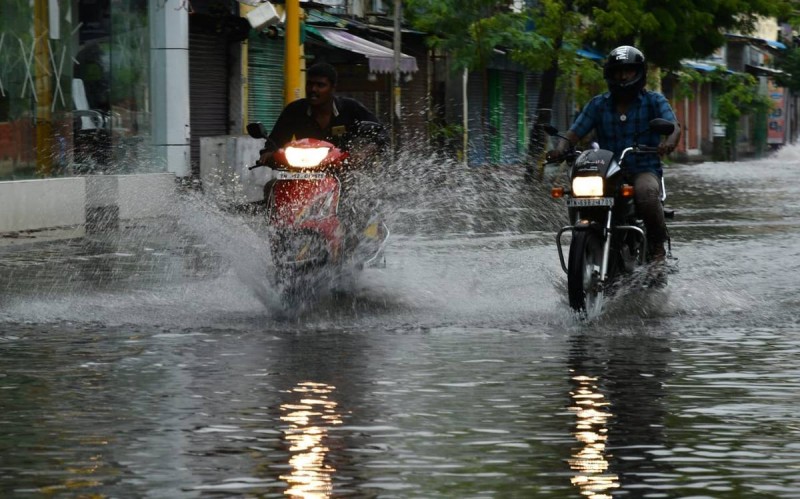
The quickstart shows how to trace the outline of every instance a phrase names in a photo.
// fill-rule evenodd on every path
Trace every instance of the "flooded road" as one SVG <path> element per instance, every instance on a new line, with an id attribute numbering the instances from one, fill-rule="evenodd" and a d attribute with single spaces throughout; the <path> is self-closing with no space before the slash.
<path id="1" fill-rule="evenodd" d="M 515 172 L 446 174 L 413 200 L 408 188 L 399 190 L 386 268 L 368 270 L 351 293 L 323 298 L 318 306 L 300 311 L 285 310 L 268 284 L 259 233 L 236 216 L 188 203 L 173 220 L 126 225 L 120 232 L 65 241 L 0 246 L 0 497 L 446 497 L 800 497 L 800 297 L 797 284 L 800 268 L 800 150 L 788 147 L 773 158 L 749 162 L 670 166 L 667 172 L 668 203 L 678 214 L 670 226 L 676 263 L 665 291 L 621 293 L 603 317 L 587 325 L 574 320 L 566 302 L 566 278 L 558 262 L 553 233 L 566 219 L 565 210 Z"/>

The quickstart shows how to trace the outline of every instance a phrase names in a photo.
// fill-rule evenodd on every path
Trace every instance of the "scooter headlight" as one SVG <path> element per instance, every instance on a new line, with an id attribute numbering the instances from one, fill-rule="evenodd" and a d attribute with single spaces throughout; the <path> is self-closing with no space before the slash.
<path id="1" fill-rule="evenodd" d="M 599 176 L 580 176 L 573 178 L 571 190 L 573 196 L 582 197 L 602 197 L 604 193 L 603 184 L 603 178 Z"/>
<path id="2" fill-rule="evenodd" d="M 287 147 L 285 150 L 285 155 L 287 162 L 291 167 L 300 168 L 313 168 L 318 166 L 328 155 L 330 148 L 326 147 L 303 148 L 297 147 Z"/>

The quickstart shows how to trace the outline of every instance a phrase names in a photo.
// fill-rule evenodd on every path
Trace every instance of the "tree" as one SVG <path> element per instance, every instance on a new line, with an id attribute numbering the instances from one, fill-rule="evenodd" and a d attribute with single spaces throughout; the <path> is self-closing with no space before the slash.
<path id="1" fill-rule="evenodd" d="M 735 0 L 699 2 L 692 0 L 574 0 L 579 11 L 593 20 L 587 28 L 585 41 L 608 50 L 622 44 L 635 45 L 645 53 L 650 63 L 665 69 L 679 69 L 681 59 L 706 57 L 725 44 L 725 32 L 751 33 L 761 16 L 783 16 L 789 12 L 791 0 Z"/>
<path id="2" fill-rule="evenodd" d="M 448 53 L 454 71 L 465 70 L 481 73 L 484 79 L 483 107 L 487 99 L 486 70 L 496 48 L 502 47 L 518 53 L 523 52 L 533 54 L 548 50 L 548 41 L 540 34 L 528 28 L 528 18 L 521 13 L 515 12 L 511 9 L 512 0 L 406 0 L 404 4 L 406 17 L 414 27 L 429 34 L 428 41 L 430 46 Z M 482 120 L 487 119 L 482 114 Z"/>
<path id="3" fill-rule="evenodd" d="M 759 82 L 753 75 L 745 73 L 736 73 L 730 72 L 721 67 L 717 67 L 713 72 L 701 72 L 690 69 L 684 69 L 675 73 L 678 78 L 675 90 L 676 96 L 680 98 L 690 98 L 695 94 L 696 84 L 712 83 L 716 89 L 715 93 L 718 92 L 716 118 L 726 126 L 726 157 L 735 159 L 735 144 L 740 118 L 745 115 L 761 113 L 766 113 L 772 106 L 772 102 L 769 97 L 759 93 Z"/>
<path id="4" fill-rule="evenodd" d="M 417 28 L 432 34 L 432 44 L 451 52 L 458 67 L 483 68 L 493 47 L 500 45 L 508 49 L 512 58 L 534 71 L 544 71 L 539 96 L 540 109 L 531 134 L 532 139 L 529 149 L 529 164 L 539 159 L 544 145 L 539 129 L 541 123 L 549 121 L 548 111 L 552 106 L 559 78 L 569 79 L 581 73 L 597 76 L 597 68 L 590 69 L 586 63 L 575 56 L 574 50 L 583 47 L 592 47 L 604 53 L 619 45 L 628 44 L 640 47 L 652 65 L 666 69 L 679 70 L 683 59 L 706 57 L 725 44 L 725 33 L 729 31 L 750 32 L 760 16 L 786 16 L 794 0 L 735 0 L 699 2 L 692 0 L 537 0 L 521 13 L 510 12 L 508 0 L 406 0 L 408 17 Z"/>
<path id="5" fill-rule="evenodd" d="M 784 72 L 775 76 L 774 79 L 777 85 L 785 87 L 789 89 L 794 93 L 800 92 L 800 47 L 794 47 L 789 49 L 783 54 L 776 58 L 774 64 L 775 68 Z"/>

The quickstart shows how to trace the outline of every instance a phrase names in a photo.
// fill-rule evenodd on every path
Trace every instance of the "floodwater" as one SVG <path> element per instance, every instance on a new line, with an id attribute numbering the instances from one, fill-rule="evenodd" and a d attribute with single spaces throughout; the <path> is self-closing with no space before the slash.
<path id="1" fill-rule="evenodd" d="M 350 292 L 320 298 L 316 305 L 287 311 L 270 285 L 258 226 L 194 198 L 182 199 L 172 218 L 125 225 L 118 232 L 62 241 L 0 246 L 0 497 L 297 497 L 455 498 L 510 497 L 616 497 L 777 498 L 800 497 L 800 295 L 800 150 L 790 147 L 759 161 L 670 166 L 667 172 L 668 203 L 678 214 L 670 226 L 675 258 L 665 291 L 622 291 L 596 321 L 575 321 L 566 304 L 565 276 L 558 262 L 553 235 L 566 218 L 562 205 L 546 197 L 547 186 L 526 183 L 520 172 L 502 169 L 464 172 L 453 165 L 408 159 L 388 198 L 393 232 L 385 268 L 368 269 Z"/>

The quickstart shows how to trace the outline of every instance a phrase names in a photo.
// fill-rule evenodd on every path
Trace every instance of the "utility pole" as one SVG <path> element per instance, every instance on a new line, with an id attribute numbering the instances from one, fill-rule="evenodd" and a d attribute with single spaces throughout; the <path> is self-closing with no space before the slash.
<path id="1" fill-rule="evenodd" d="M 304 96 L 301 84 L 301 45 L 300 26 L 301 12 L 299 0 L 286 0 L 285 5 L 285 40 L 284 69 L 285 73 L 284 96 L 284 104 L 288 104 Z"/>
<path id="2" fill-rule="evenodd" d="M 396 151 L 399 140 L 399 132 L 401 113 L 401 74 L 400 70 L 401 52 L 401 22 L 402 0 L 394 0 L 394 37 L 393 42 L 394 56 L 393 98 L 392 135 L 392 149 Z"/>

